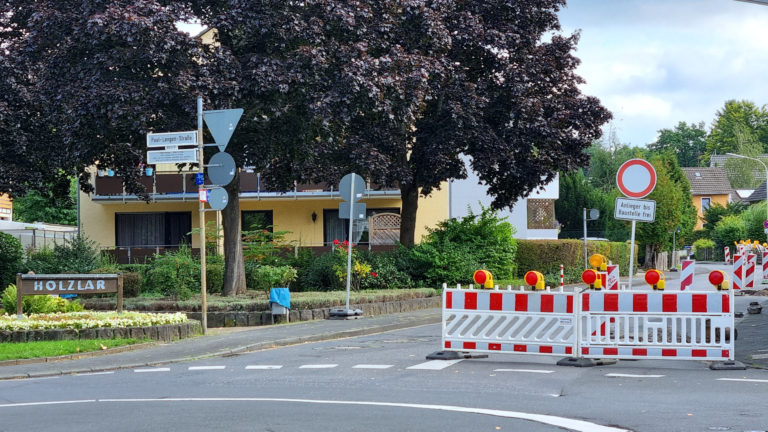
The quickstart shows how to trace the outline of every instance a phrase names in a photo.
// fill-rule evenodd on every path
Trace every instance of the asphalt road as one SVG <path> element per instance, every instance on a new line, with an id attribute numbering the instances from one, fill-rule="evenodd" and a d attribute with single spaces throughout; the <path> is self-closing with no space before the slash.
<path id="1" fill-rule="evenodd" d="M 449 362 L 427 362 L 424 356 L 440 347 L 440 325 L 430 325 L 380 334 L 255 352 L 231 357 L 217 357 L 154 368 L 127 369 L 97 374 L 69 375 L 40 379 L 0 381 L 0 431 L 105 431 L 225 430 L 232 431 L 430 431 L 453 430 L 490 431 L 707 431 L 768 431 L 768 374 L 765 370 L 713 371 L 702 361 L 622 361 L 615 365 L 586 368 L 556 367 L 557 357 L 498 354 L 486 358 Z"/>

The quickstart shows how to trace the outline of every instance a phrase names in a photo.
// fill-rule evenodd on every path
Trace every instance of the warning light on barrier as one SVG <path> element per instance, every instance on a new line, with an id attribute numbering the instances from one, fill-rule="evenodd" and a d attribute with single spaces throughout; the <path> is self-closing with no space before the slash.
<path id="1" fill-rule="evenodd" d="M 532 290 L 545 290 L 545 282 L 543 274 L 537 271 L 529 271 L 525 274 L 524 279 L 527 285 L 531 287 Z"/>
<path id="2" fill-rule="evenodd" d="M 474 272 L 473 277 L 474 282 L 484 288 L 494 288 L 493 276 L 489 271 L 485 270 L 478 270 Z"/>
<path id="3" fill-rule="evenodd" d="M 708 278 L 710 283 L 715 286 L 717 290 L 729 290 L 729 281 L 726 273 L 720 270 L 715 270 L 710 272 Z"/>
<path id="4" fill-rule="evenodd" d="M 594 254 L 589 257 L 589 264 L 595 269 L 601 271 L 606 271 L 607 265 L 607 259 L 604 255 L 598 254 Z"/>
<path id="5" fill-rule="evenodd" d="M 665 282 L 664 275 L 661 271 L 653 269 L 649 269 L 651 270 L 646 271 L 644 278 L 646 283 L 652 286 L 652 289 L 657 290 L 663 290 L 665 286 Z"/>
<path id="6" fill-rule="evenodd" d="M 602 280 L 598 275 L 597 271 L 591 269 L 587 269 L 582 274 L 582 280 L 588 285 L 590 289 L 596 289 L 598 290 L 602 288 Z"/>

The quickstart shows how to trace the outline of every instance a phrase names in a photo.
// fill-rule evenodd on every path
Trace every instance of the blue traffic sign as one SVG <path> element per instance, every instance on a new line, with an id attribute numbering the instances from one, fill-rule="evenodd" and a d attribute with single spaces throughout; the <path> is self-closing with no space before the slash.
<path id="1" fill-rule="evenodd" d="M 195 184 L 198 185 L 203 185 L 204 183 L 204 173 L 196 173 L 195 178 Z"/>

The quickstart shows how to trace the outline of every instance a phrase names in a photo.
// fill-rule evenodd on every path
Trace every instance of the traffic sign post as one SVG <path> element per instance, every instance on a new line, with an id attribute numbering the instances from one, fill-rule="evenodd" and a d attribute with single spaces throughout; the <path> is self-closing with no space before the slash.
<path id="1" fill-rule="evenodd" d="M 344 176 L 341 180 L 339 185 L 340 197 L 346 202 L 341 202 L 339 206 L 339 219 L 349 218 L 347 262 L 346 297 L 346 306 L 345 310 L 331 309 L 331 317 L 345 319 L 356 318 L 362 315 L 362 310 L 350 311 L 351 264 L 353 241 L 352 243 L 353 224 L 355 219 L 365 219 L 366 206 L 362 203 L 357 203 L 362 197 L 366 187 L 364 179 L 355 173 L 351 173 Z"/>
<path id="2" fill-rule="evenodd" d="M 639 200 L 652 192 L 656 185 L 656 172 L 652 164 L 642 159 L 631 159 L 620 166 L 616 176 L 616 182 L 619 189 L 629 199 L 617 198 L 614 217 L 618 219 L 631 220 L 630 258 L 629 267 L 629 278 L 628 287 L 631 291 L 634 268 L 634 254 L 636 221 L 652 222 L 655 218 L 655 201 L 649 200 Z"/>

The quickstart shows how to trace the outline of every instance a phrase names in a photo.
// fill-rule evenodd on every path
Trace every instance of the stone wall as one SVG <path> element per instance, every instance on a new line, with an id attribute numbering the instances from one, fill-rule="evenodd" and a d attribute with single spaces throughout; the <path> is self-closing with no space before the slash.
<path id="1" fill-rule="evenodd" d="M 441 307 L 441 296 L 388 302 L 350 305 L 351 309 L 362 309 L 365 316 L 372 316 L 404 312 Z M 271 311 L 257 312 L 243 312 L 207 312 L 207 324 L 209 328 L 270 325 L 272 321 Z M 306 310 L 290 310 L 290 322 L 329 319 L 330 308 Z M 202 312 L 186 312 L 189 318 L 198 321 L 202 319 Z M 285 322 L 285 317 L 281 315 L 275 317 L 275 322 Z"/>
<path id="2" fill-rule="evenodd" d="M 202 328 L 200 322 L 192 320 L 186 323 L 141 327 L 117 328 L 77 329 L 59 329 L 15 331 L 0 331 L 0 342 L 21 342 L 88 339 L 121 339 L 132 338 L 140 340 L 147 339 L 168 342 L 175 340 L 182 339 L 202 334 Z"/>

